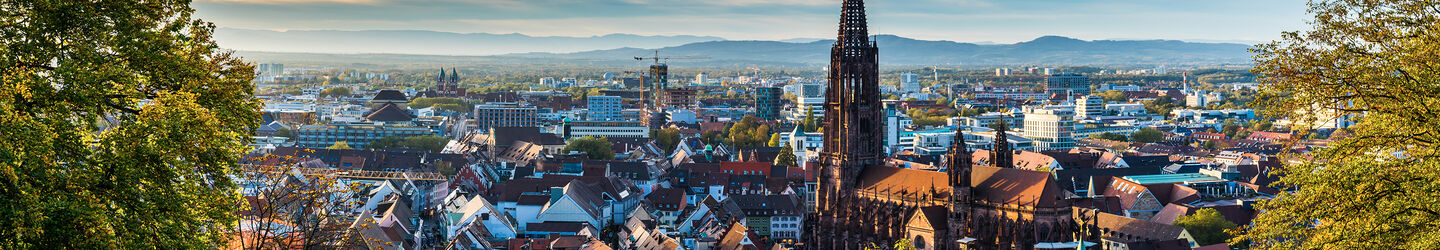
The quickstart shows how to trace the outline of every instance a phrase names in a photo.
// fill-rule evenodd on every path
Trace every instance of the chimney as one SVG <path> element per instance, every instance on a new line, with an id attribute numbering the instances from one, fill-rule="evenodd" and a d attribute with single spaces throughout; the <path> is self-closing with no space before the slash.
<path id="1" fill-rule="evenodd" d="M 564 187 L 551 187 L 550 190 L 550 203 L 556 202 L 564 196 Z"/>

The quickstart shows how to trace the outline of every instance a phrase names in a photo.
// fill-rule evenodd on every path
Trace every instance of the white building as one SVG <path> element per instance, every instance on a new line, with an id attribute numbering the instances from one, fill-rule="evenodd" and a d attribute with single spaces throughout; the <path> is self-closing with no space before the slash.
<path id="1" fill-rule="evenodd" d="M 1024 137 L 1035 141 L 1035 147 L 1037 151 L 1066 150 L 1074 148 L 1074 138 L 1073 134 L 1075 127 L 1073 109 L 1061 109 L 1031 108 L 1027 107 L 1027 111 L 1024 122 Z"/>
<path id="2" fill-rule="evenodd" d="M 1101 97 L 1093 95 L 1088 95 L 1080 98 L 1076 103 L 1076 107 L 1075 111 L 1077 119 L 1081 119 L 1100 116 L 1104 115 L 1105 111 L 1104 101 Z"/>

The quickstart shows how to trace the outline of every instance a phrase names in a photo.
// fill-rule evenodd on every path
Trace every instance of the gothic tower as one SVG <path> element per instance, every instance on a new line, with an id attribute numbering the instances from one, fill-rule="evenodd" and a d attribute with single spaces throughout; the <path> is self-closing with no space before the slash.
<path id="1" fill-rule="evenodd" d="M 865 236 L 850 231 L 853 227 L 849 226 L 854 214 L 853 205 L 856 183 L 862 170 L 867 166 L 881 164 L 883 160 L 882 104 L 880 100 L 877 47 L 869 38 L 863 0 L 844 0 L 837 39 L 833 47 L 825 104 L 823 149 L 819 157 L 821 166 L 816 214 L 815 233 L 810 239 L 814 240 L 816 249 L 842 249 L 858 247 Z"/>
<path id="2" fill-rule="evenodd" d="M 1013 154 L 1010 143 L 1008 141 L 1008 126 L 1003 116 L 1001 119 L 997 120 L 995 128 L 996 133 L 993 148 L 991 151 L 990 160 L 991 166 L 1002 168 L 1009 168 L 1013 167 Z"/>
<path id="3" fill-rule="evenodd" d="M 964 134 L 961 129 L 957 127 L 954 141 L 946 157 L 946 167 L 952 189 L 949 202 L 949 208 L 950 212 L 948 220 L 949 237 L 955 239 L 970 235 L 969 231 L 973 210 L 971 204 L 972 195 L 971 184 L 972 158 L 964 139 Z M 937 242 L 937 244 L 953 244 L 950 242 Z"/>

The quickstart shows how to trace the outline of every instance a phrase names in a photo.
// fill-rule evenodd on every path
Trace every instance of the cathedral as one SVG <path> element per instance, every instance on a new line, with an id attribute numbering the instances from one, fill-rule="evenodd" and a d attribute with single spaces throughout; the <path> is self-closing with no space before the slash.
<path id="1" fill-rule="evenodd" d="M 962 139 L 957 139 L 946 156 L 944 172 L 908 169 L 886 166 L 882 138 L 883 119 L 878 66 L 878 48 L 868 35 L 864 3 L 860 0 L 844 0 L 838 37 L 832 49 L 828 91 L 825 96 L 824 139 L 820 162 L 816 209 L 809 219 L 811 234 L 806 245 L 812 249 L 862 249 L 873 244 L 883 248 L 905 238 L 918 249 L 1027 249 L 1073 242 L 1079 229 L 1071 197 L 1057 185 L 1048 172 L 1031 171 L 1013 168 L 1013 157 L 1003 121 L 996 128 L 995 150 L 975 158 Z"/>
<path id="2" fill-rule="evenodd" d="M 452 68 L 450 73 L 448 76 L 442 67 L 436 82 L 436 86 L 419 94 L 422 97 L 465 97 L 468 91 L 460 86 L 460 80 L 458 70 Z"/>

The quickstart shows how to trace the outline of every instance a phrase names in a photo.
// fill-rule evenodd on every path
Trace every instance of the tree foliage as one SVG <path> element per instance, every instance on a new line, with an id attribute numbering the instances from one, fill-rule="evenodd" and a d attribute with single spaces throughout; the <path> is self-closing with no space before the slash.
<path id="1" fill-rule="evenodd" d="M 655 139 L 655 143 L 667 154 L 676 149 L 681 140 L 680 130 L 672 127 L 659 130 L 652 130 L 653 135 L 651 137 Z"/>
<path id="2" fill-rule="evenodd" d="M 473 111 L 474 103 L 459 98 L 449 97 L 423 97 L 419 98 L 416 98 L 410 101 L 407 106 L 413 109 L 420 109 L 432 107 L 441 110 L 445 110 L 464 113 Z"/>
<path id="3" fill-rule="evenodd" d="M 1226 243 L 1232 236 L 1226 231 L 1237 228 L 1236 224 L 1229 221 L 1215 209 L 1211 208 L 1206 208 L 1196 211 L 1194 214 L 1181 216 L 1174 221 L 1174 225 L 1184 228 L 1194 237 L 1198 244 L 1204 246 L 1222 243 Z"/>
<path id="4" fill-rule="evenodd" d="M 327 149 L 337 149 L 341 150 L 348 149 L 352 149 L 348 144 L 346 141 L 336 141 L 336 142 L 331 145 L 331 146 L 327 147 Z"/>
<path id="5" fill-rule="evenodd" d="M 1168 116 L 1171 111 L 1176 108 L 1183 106 L 1183 103 L 1178 103 L 1173 99 L 1167 96 L 1163 96 L 1150 101 L 1143 102 L 1145 108 L 1148 113 L 1160 115 Z"/>
<path id="6" fill-rule="evenodd" d="M 1129 137 L 1133 142 L 1147 143 L 1153 143 L 1163 141 L 1166 139 L 1164 133 L 1153 128 L 1143 128 L 1138 131 L 1133 133 Z"/>
<path id="7" fill-rule="evenodd" d="M 252 162 L 276 162 L 271 165 L 254 165 L 247 171 L 239 173 L 250 188 L 243 189 L 241 193 L 249 202 L 243 202 L 238 210 L 241 220 L 231 246 L 239 246 L 246 249 L 316 248 L 349 247 L 360 247 L 351 244 L 361 242 L 362 234 L 350 234 L 351 221 L 358 219 L 350 213 L 364 203 L 354 195 L 363 191 L 359 182 L 347 182 L 334 175 L 291 175 L 292 171 L 301 166 L 296 158 L 290 157 L 266 156 L 248 160 Z"/>
<path id="8" fill-rule="evenodd" d="M 615 153 L 612 148 L 613 144 L 604 137 L 585 136 L 580 138 L 573 139 L 567 143 L 563 150 L 567 152 L 583 152 L 587 154 L 588 158 L 598 160 L 611 160 L 615 159 Z"/>
<path id="9" fill-rule="evenodd" d="M 797 156 L 795 155 L 793 147 L 786 146 L 781 148 L 780 152 L 777 156 L 775 162 L 772 164 L 779 166 L 795 167 L 799 166 Z"/>
<path id="10" fill-rule="evenodd" d="M 342 87 L 332 87 L 324 90 L 320 92 L 320 96 L 330 97 L 339 96 L 348 96 L 352 94 L 352 90 L 350 88 Z"/>
<path id="11" fill-rule="evenodd" d="M 1382 1 L 1338 0 L 1312 2 L 1309 10 L 1314 16 L 1313 31 L 1284 32 L 1280 40 L 1258 46 L 1255 70 L 1263 86 L 1256 101 L 1268 115 L 1292 121 L 1290 128 L 1304 136 L 1313 127 L 1337 117 L 1353 116 L 1354 125 L 1341 131 L 1348 135 L 1328 145 L 1301 155 L 1288 155 L 1291 163 L 1278 170 L 1279 187 L 1289 191 L 1258 205 L 1257 210 L 1264 211 L 1231 243 L 1247 241 L 1256 249 L 1364 249 L 1387 248 L 1416 249 L 1433 248 L 1440 244 L 1440 183 L 1440 109 L 1434 108 L 1440 99 L 1440 25 L 1440 1 Z"/>
<path id="12" fill-rule="evenodd" d="M 366 146 L 367 149 L 381 150 L 386 149 L 400 149 L 404 148 L 413 149 L 421 149 L 433 152 L 440 152 L 449 141 L 448 138 L 432 135 L 414 136 L 405 137 L 397 136 L 390 136 L 384 137 L 371 143 Z"/>
<path id="13" fill-rule="evenodd" d="M 112 1 L 25 0 L 0 2 L 0 142 L 0 210 L 0 249 L 172 249 L 221 248 L 237 219 L 233 212 L 239 200 L 231 175 L 259 121 L 260 102 L 254 98 L 253 67 L 226 52 L 220 51 L 212 40 L 214 25 L 192 18 L 188 0 Z"/>
<path id="14" fill-rule="evenodd" d="M 769 126 L 764 124 L 760 124 L 758 119 L 752 116 L 747 116 L 731 126 L 728 133 L 730 142 L 735 148 L 740 149 L 752 147 L 761 147 L 766 146 L 771 136 Z"/>
<path id="15" fill-rule="evenodd" d="M 1129 141 L 1129 138 L 1125 135 L 1106 132 L 1107 133 L 1094 134 L 1089 137 L 1093 138 L 1106 140 L 1119 141 L 1124 142 Z"/>

